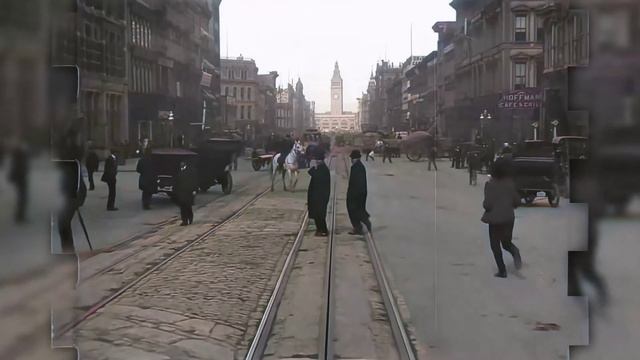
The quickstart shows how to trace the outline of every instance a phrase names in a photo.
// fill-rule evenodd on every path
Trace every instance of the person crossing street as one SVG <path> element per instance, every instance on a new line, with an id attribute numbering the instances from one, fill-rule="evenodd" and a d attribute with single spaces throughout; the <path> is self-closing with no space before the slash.
<path id="1" fill-rule="evenodd" d="M 366 209 L 367 189 L 367 185 L 366 170 L 361 161 L 361 154 L 359 150 L 353 150 L 350 155 L 352 163 L 349 179 L 347 194 L 347 208 L 349 216 L 353 229 L 349 234 L 354 235 L 359 235 L 363 234 L 362 229 L 363 222 L 370 232 L 372 227 L 369 217 L 370 216 Z"/>
<path id="2" fill-rule="evenodd" d="M 501 278 L 507 278 L 506 266 L 503 260 L 501 245 L 503 249 L 509 252 L 513 257 L 516 269 L 520 269 L 522 265 L 522 261 L 519 249 L 512 241 L 515 216 L 514 209 L 518 207 L 521 201 L 520 197 L 510 176 L 508 161 L 499 158 L 494 164 L 491 174 L 491 179 L 485 183 L 483 207 L 485 211 L 481 219 L 482 222 L 488 224 L 490 241 L 490 246 L 494 256 L 499 271 L 494 276 Z"/>
<path id="3" fill-rule="evenodd" d="M 197 175 L 195 168 L 190 164 L 184 161 L 180 161 L 179 170 L 176 181 L 176 196 L 177 202 L 180 208 L 181 222 L 180 226 L 184 226 L 192 224 L 194 215 L 192 209 L 194 202 L 197 187 L 196 183 Z"/>
<path id="4" fill-rule="evenodd" d="M 93 176 L 96 171 L 98 171 L 99 165 L 99 159 L 97 154 L 95 150 L 92 146 L 92 141 L 88 141 L 88 152 L 85 161 L 85 166 L 87 170 L 88 179 L 90 187 L 88 189 L 92 191 L 95 190 L 94 178 Z"/>
<path id="5" fill-rule="evenodd" d="M 330 172 L 327 166 L 324 162 L 324 151 L 317 150 L 314 157 L 311 168 L 308 172 L 311 177 L 309 185 L 307 201 L 308 207 L 309 217 L 313 219 L 316 226 L 316 236 L 328 236 L 328 231 L 326 219 L 327 210 L 331 189 L 331 177 Z"/>
<path id="6" fill-rule="evenodd" d="M 436 162 L 437 154 L 437 147 L 434 145 L 429 148 L 428 161 L 428 171 L 431 171 L 431 166 L 433 163 L 434 170 L 437 171 L 437 169 L 438 171 Z"/>
<path id="7" fill-rule="evenodd" d="M 110 149 L 109 154 L 105 161 L 104 170 L 101 180 L 107 184 L 108 188 L 108 192 L 107 211 L 116 211 L 119 209 L 115 206 L 116 188 L 117 166 L 117 162 L 115 154 Z"/>

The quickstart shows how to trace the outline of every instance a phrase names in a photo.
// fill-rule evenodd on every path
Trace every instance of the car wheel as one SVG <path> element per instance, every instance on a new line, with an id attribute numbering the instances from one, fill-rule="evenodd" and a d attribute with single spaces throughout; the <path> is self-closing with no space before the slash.
<path id="1" fill-rule="evenodd" d="M 226 195 L 230 194 L 232 190 L 233 185 L 233 181 L 231 173 L 228 170 L 221 182 L 223 193 Z"/>

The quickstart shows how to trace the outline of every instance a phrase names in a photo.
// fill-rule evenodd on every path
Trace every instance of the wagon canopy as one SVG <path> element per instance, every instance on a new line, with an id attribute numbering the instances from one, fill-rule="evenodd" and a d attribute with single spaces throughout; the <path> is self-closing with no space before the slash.
<path id="1" fill-rule="evenodd" d="M 433 140 L 433 136 L 427 132 L 421 131 L 417 131 L 412 133 L 407 137 L 401 141 L 401 146 L 405 149 L 418 150 L 422 149 L 426 149 L 429 143 Z"/>

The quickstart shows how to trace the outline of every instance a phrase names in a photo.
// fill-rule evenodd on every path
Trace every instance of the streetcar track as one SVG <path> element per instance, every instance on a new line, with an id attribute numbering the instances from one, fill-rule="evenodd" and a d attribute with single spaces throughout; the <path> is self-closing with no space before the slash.
<path id="1" fill-rule="evenodd" d="M 166 226 L 178 220 L 178 216 L 174 216 L 160 222 L 151 229 L 143 233 L 137 234 L 110 247 L 100 250 L 81 260 L 84 261 L 104 253 L 112 253 L 123 248 L 127 245 L 129 245 L 136 241 L 153 235 L 165 229 Z M 111 263 L 105 267 L 83 278 L 79 279 L 79 282 L 87 281 L 99 276 L 103 275 L 129 259 L 144 252 L 149 247 L 142 247 L 137 251 L 133 252 L 120 258 L 115 262 Z M 220 226 L 236 214 L 236 211 L 222 219 L 222 221 L 213 225 L 215 227 Z M 222 195 L 208 203 L 196 208 L 196 210 L 215 202 L 223 197 Z M 262 191 L 256 196 L 252 198 L 249 202 L 255 201 L 257 197 L 261 196 L 266 191 Z M 238 192 L 245 190 L 249 187 L 248 185 L 238 190 Z M 242 210 L 244 206 L 238 211 Z"/>
<path id="2" fill-rule="evenodd" d="M 72 321 L 61 328 L 58 333 L 54 335 L 54 339 L 60 339 L 70 331 L 78 326 L 99 310 L 115 300 L 131 288 L 144 280 L 159 269 L 163 267 L 177 257 L 209 237 L 222 227 L 244 214 L 251 206 L 261 198 L 271 192 L 269 187 L 258 194 L 236 211 L 219 223 L 213 226 L 204 233 L 198 236 L 193 240 L 182 246 L 170 255 L 148 269 L 131 281 L 126 284 L 114 293 L 94 304 L 81 316 Z"/>
<path id="3" fill-rule="evenodd" d="M 401 360 L 416 360 L 416 352 L 407 333 L 402 316 L 394 296 L 393 291 L 386 275 L 385 270 L 372 234 L 365 225 L 361 223 L 370 257 L 370 261 L 374 271 L 380 293 L 384 303 L 387 316 L 399 355 Z M 350 169 L 346 157 L 344 157 L 347 179 L 350 174 Z"/>
<path id="4" fill-rule="evenodd" d="M 334 350 L 335 342 L 335 283 L 336 251 L 337 177 L 337 171 L 332 184 L 333 191 L 330 210 L 331 228 L 327 245 L 327 258 L 325 264 L 323 287 L 323 300 L 319 327 L 318 352 L 311 357 L 326 360 L 332 360 L 337 357 Z M 416 360 L 415 351 L 405 328 L 404 323 L 390 285 L 388 281 L 374 240 L 370 232 L 363 225 L 365 241 L 369 252 L 370 261 L 387 314 L 387 318 L 400 360 Z M 258 326 L 258 330 L 246 355 L 244 360 L 257 360 L 263 358 L 269 342 L 281 300 L 284 294 L 290 274 L 295 265 L 295 259 L 304 238 L 304 234 L 308 218 L 308 213 L 306 213 L 303 225 L 285 263 L 268 305 Z M 350 171 L 346 157 L 342 155 L 347 177 Z M 331 162 L 336 159 L 337 155 L 332 155 Z M 341 166 L 337 163 L 333 163 L 334 167 Z"/>
<path id="5" fill-rule="evenodd" d="M 280 303 L 284 295 L 289 278 L 294 268 L 296 268 L 295 263 L 301 245 L 304 239 L 304 235 L 309 221 L 308 210 L 306 210 L 304 216 L 300 229 L 286 259 L 273 291 L 257 329 L 256 334 L 245 357 L 246 360 L 257 360 L 262 358 L 268 344 Z M 334 155 L 330 160 L 329 167 L 333 161 Z M 334 227 L 332 223 L 332 232 Z"/>

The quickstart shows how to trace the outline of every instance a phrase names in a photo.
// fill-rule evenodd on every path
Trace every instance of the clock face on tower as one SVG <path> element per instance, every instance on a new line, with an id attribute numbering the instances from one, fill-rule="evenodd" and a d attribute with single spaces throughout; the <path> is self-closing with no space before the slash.
<path id="1" fill-rule="evenodd" d="M 339 99 L 339 95 L 338 94 L 334 94 L 333 97 L 333 99 L 338 100 Z"/>

